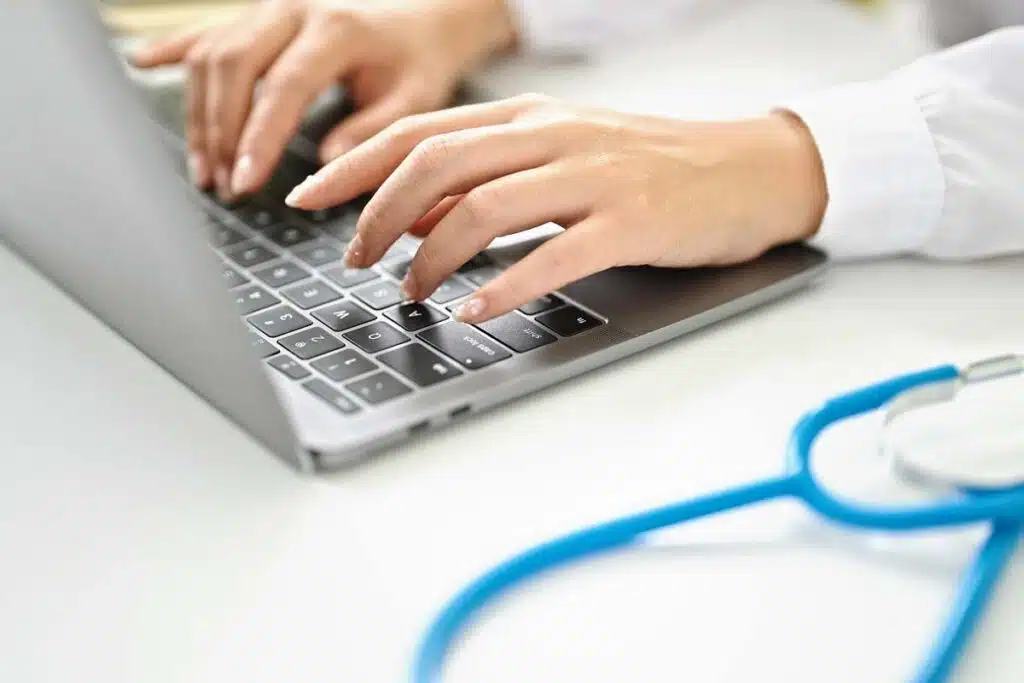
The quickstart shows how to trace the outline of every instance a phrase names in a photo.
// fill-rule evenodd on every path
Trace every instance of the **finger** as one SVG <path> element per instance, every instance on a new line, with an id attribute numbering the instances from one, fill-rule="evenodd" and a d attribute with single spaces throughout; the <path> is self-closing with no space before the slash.
<path id="1" fill-rule="evenodd" d="M 330 36 L 323 30 L 313 27 L 302 30 L 267 73 L 261 86 L 261 91 L 243 128 L 238 147 L 238 157 L 247 157 L 249 186 L 257 187 L 265 183 L 276 167 L 283 151 L 296 132 L 309 106 L 347 70 L 349 54 L 337 48 L 345 43 L 343 36 Z"/>
<path id="2" fill-rule="evenodd" d="M 451 210 L 465 195 L 461 194 L 447 197 L 440 202 L 424 216 L 414 223 L 409 232 L 413 235 L 421 238 L 426 237 L 443 218 L 448 215 Z"/>
<path id="3" fill-rule="evenodd" d="M 419 112 L 415 84 L 411 83 L 395 89 L 377 101 L 354 113 L 330 132 L 321 143 L 320 153 L 322 162 L 326 164 L 349 151 L 402 118 Z"/>
<path id="4" fill-rule="evenodd" d="M 455 310 L 455 318 L 463 322 L 479 323 L 508 313 L 531 301 L 585 277 L 615 266 L 623 261 L 623 245 L 616 233 L 616 225 L 602 217 L 593 216 L 572 227 L 543 244 L 478 291 Z"/>
<path id="5" fill-rule="evenodd" d="M 358 226 L 360 259 L 349 263 L 349 267 L 368 267 L 377 261 L 414 223 L 445 197 L 466 192 L 493 179 L 550 163 L 562 149 L 557 139 L 529 127 L 513 124 L 470 129 L 433 137 L 418 145 L 376 192 L 361 214 Z"/>
<path id="6" fill-rule="evenodd" d="M 524 96 L 490 103 L 467 105 L 429 113 L 419 114 L 399 120 L 348 153 L 332 161 L 292 192 L 287 199 L 288 203 L 297 208 L 313 210 L 340 204 L 367 193 L 381 185 L 420 142 L 431 137 L 459 130 L 498 125 L 509 122 L 533 105 L 534 100 Z"/>
<path id="7" fill-rule="evenodd" d="M 208 29 L 207 27 L 194 27 L 169 37 L 152 41 L 136 49 L 132 55 L 132 63 L 139 68 L 148 68 L 179 63 L 184 60 L 186 55 L 203 36 Z"/>
<path id="8" fill-rule="evenodd" d="M 212 181 L 212 171 L 207 157 L 206 126 L 205 122 L 206 114 L 205 102 L 206 92 L 206 56 L 204 40 L 193 47 L 186 56 L 188 69 L 185 86 L 185 98 L 186 118 L 185 133 L 189 166 L 193 181 L 196 186 L 203 189 L 207 188 Z"/>
<path id="9" fill-rule="evenodd" d="M 283 18 L 276 12 L 265 11 L 251 21 L 233 28 L 227 35 L 220 37 L 212 51 L 208 73 L 208 97 L 206 103 L 208 130 L 208 146 L 220 190 L 229 195 L 243 194 L 250 189 L 246 183 L 235 183 L 236 150 L 244 123 L 250 111 L 256 82 L 266 71 L 294 37 L 298 29 L 298 19 Z"/>
<path id="10" fill-rule="evenodd" d="M 592 179 L 572 170 L 568 164 L 552 164 L 544 167 L 516 173 L 475 188 L 466 194 L 434 228 L 421 244 L 410 266 L 403 288 L 410 298 L 417 300 L 430 296 L 443 281 L 474 256 L 488 247 L 495 238 L 553 222 L 571 224 L 587 213 L 596 193 Z"/>

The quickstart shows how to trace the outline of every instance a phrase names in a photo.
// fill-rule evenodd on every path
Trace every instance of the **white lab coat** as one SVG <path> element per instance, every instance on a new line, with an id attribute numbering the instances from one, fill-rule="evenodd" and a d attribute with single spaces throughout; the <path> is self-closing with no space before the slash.
<path id="1" fill-rule="evenodd" d="M 829 198 L 824 220 L 812 241 L 838 260 L 906 254 L 943 259 L 969 259 L 1024 252 L 1024 0 L 929 0 L 926 14 L 932 34 L 946 49 L 922 58 L 879 81 L 843 85 L 780 105 L 797 113 L 809 126 L 823 159 Z M 674 21 L 684 21 L 697 3 L 693 0 L 510 0 L 521 24 L 525 49 L 551 54 L 582 53 L 609 42 L 634 39 Z"/>

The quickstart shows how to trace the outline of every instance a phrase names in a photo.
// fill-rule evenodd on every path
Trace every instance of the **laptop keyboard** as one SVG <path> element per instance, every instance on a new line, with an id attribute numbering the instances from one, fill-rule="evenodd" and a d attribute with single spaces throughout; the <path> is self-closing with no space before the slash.
<path id="1" fill-rule="evenodd" d="M 361 203 L 319 212 L 300 212 L 265 198 L 227 207 L 204 193 L 211 245 L 221 255 L 223 284 L 233 293 L 237 310 L 249 325 L 253 351 L 275 372 L 299 384 L 344 415 L 357 415 L 399 398 L 462 378 L 475 370 L 500 363 L 602 325 L 604 320 L 556 295 L 543 296 L 516 311 L 474 327 L 454 321 L 451 310 L 475 290 L 499 276 L 503 268 L 485 254 L 478 255 L 442 284 L 427 303 L 404 302 L 399 285 L 409 268 L 416 245 L 409 241 L 401 240 L 376 267 L 352 271 L 341 263 L 348 242 L 354 235 Z"/>

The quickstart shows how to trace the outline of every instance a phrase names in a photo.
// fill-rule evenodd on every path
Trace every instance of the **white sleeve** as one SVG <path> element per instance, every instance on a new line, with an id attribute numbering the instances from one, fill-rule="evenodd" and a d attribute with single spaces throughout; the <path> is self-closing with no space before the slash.
<path id="1" fill-rule="evenodd" d="M 682 24 L 696 11 L 703 8 L 721 5 L 725 0 L 505 0 L 518 25 L 521 43 L 525 51 L 548 55 L 582 55 L 598 47 L 621 41 L 637 40 Z"/>
<path id="2" fill-rule="evenodd" d="M 829 198 L 824 219 L 813 242 L 838 259 L 910 254 L 940 259 L 972 259 L 1024 251 L 1024 27 L 1003 28 L 955 47 L 924 57 L 880 81 L 842 85 L 785 105 L 808 125 L 818 146 L 824 166 Z"/>

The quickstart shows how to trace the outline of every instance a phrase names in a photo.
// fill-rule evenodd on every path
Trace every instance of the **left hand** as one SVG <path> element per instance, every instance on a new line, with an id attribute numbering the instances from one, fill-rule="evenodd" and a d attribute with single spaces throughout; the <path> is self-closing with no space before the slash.
<path id="1" fill-rule="evenodd" d="M 404 118 L 323 168 L 291 193 L 288 203 L 309 211 L 340 204 L 379 187 L 359 218 L 358 231 L 345 258 L 348 267 L 365 268 L 377 262 L 404 232 L 424 237 L 402 287 L 408 297 L 424 300 L 452 273 L 497 238 L 553 222 L 566 228 L 474 294 L 455 314 L 464 322 L 480 322 L 506 313 L 538 297 L 606 268 L 630 265 L 685 267 L 732 264 L 753 259 L 774 246 L 807 238 L 815 231 L 824 211 L 826 190 L 821 162 L 811 135 L 796 117 L 785 112 L 742 121 L 697 123 L 580 108 L 540 96 L 531 95 Z"/>

